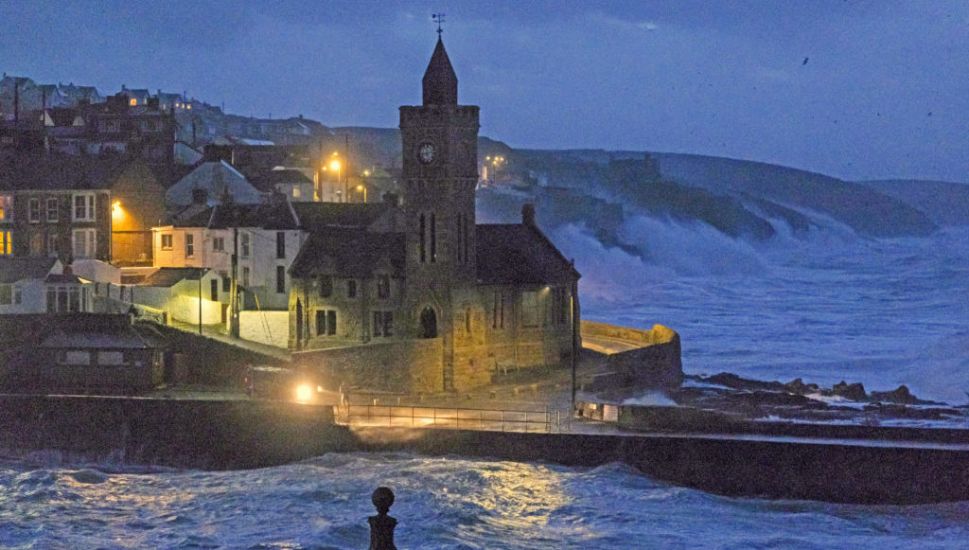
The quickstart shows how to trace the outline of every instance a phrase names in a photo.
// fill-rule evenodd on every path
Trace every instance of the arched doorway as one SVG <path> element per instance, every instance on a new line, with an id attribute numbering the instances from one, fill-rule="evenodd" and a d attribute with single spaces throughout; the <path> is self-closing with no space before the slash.
<path id="1" fill-rule="evenodd" d="M 420 317 L 420 327 L 419 336 L 422 338 L 436 338 L 438 334 L 437 329 L 437 325 L 436 314 L 433 308 L 429 307 L 425 307 L 421 312 Z"/>

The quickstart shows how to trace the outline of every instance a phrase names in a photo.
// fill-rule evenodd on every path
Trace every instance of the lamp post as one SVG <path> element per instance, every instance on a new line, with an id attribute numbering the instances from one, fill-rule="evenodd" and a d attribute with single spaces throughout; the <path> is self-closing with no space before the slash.
<path id="1" fill-rule="evenodd" d="M 333 158 L 328 162 L 328 167 L 331 172 L 336 172 L 336 184 L 339 186 L 340 183 L 342 183 L 342 163 L 339 158 Z M 334 153 L 334 157 L 336 157 L 337 153 Z M 336 193 L 339 194 L 339 191 Z"/>

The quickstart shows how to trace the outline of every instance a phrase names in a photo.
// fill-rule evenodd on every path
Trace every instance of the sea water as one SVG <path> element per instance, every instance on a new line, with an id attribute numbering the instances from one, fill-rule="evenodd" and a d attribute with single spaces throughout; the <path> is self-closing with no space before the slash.
<path id="1" fill-rule="evenodd" d="M 370 493 L 378 484 L 393 487 L 399 548 L 964 548 L 969 540 L 969 503 L 898 507 L 857 506 L 720 497 L 659 482 L 618 463 L 590 469 L 450 457 L 430 458 L 404 454 L 332 454 L 285 466 L 245 471 L 209 472 L 87 462 L 81 457 L 10 451 L 17 457 L 0 460 L 0 548 L 366 548 Z M 623 229 L 641 252 L 603 247 L 583 226 L 554 228 L 551 236 L 582 270 L 583 311 L 586 317 L 637 326 L 663 323 L 682 334 L 685 371 L 696 373 L 732 372 L 751 377 L 785 380 L 800 377 L 812 382 L 862 381 L 869 390 L 891 389 L 904 382 L 920 397 L 964 404 L 969 386 L 969 229 L 946 229 L 928 238 L 869 240 L 833 224 L 803 235 L 785 235 L 760 243 L 725 237 L 709 228 L 643 218 L 630 220 Z"/>

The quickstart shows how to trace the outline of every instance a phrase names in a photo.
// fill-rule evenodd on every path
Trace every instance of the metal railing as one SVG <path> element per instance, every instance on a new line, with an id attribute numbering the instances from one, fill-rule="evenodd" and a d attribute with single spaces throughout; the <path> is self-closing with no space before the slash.
<path id="1" fill-rule="evenodd" d="M 439 429 L 451 429 L 548 433 L 561 430 L 560 412 L 488 409 L 379 405 L 345 405 L 337 408 L 337 422 L 353 426 L 392 427 L 405 427 Z"/>

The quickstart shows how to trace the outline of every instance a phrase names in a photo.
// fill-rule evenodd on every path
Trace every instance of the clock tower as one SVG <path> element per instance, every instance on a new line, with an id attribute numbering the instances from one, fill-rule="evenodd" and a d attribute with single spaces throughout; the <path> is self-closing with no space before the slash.
<path id="1" fill-rule="evenodd" d="M 406 268 L 408 292 L 419 300 L 433 301 L 443 322 L 449 315 L 451 289 L 472 287 L 475 282 L 475 188 L 477 181 L 477 138 L 479 126 L 479 110 L 477 106 L 459 106 L 457 99 L 457 78 L 440 36 L 423 78 L 423 105 L 400 107 L 400 125 L 403 161 L 403 180 L 402 195 L 406 229 Z"/>

